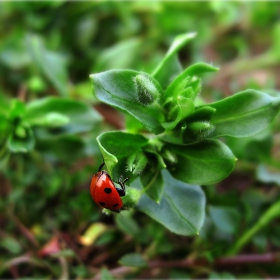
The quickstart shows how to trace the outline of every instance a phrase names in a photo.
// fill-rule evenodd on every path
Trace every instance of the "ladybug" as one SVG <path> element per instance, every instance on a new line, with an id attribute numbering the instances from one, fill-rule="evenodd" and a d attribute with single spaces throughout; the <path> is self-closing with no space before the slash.
<path id="1" fill-rule="evenodd" d="M 118 183 L 122 188 L 116 188 L 109 174 L 105 170 L 101 170 L 105 163 L 103 162 L 100 166 L 97 173 L 93 177 L 90 186 L 90 192 L 93 200 L 100 206 L 118 213 L 123 209 L 123 203 L 121 197 L 125 196 L 126 192 L 125 186 L 125 182 L 129 180 L 129 177 L 122 181 L 122 175 L 119 179 Z"/>

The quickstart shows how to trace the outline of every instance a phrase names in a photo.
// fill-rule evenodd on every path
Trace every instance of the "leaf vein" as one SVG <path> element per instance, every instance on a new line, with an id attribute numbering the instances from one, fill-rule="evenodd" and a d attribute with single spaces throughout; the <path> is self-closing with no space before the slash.
<path id="1" fill-rule="evenodd" d="M 172 206 L 175 211 L 177 212 L 178 216 L 179 216 L 185 221 L 186 221 L 189 226 L 193 229 L 196 234 L 197 230 L 193 224 L 183 216 L 179 210 L 173 202 L 169 195 L 165 192 L 165 196 L 166 198 Z"/>
<path id="2" fill-rule="evenodd" d="M 237 117 L 235 116 L 230 117 L 221 119 L 216 121 L 212 121 L 212 125 L 213 123 L 214 125 L 219 123 L 233 120 L 238 121 L 238 120 L 244 118 L 242 117 L 246 117 L 246 116 L 251 114 L 256 113 L 259 111 L 263 110 L 268 107 L 270 107 L 271 103 L 270 101 L 270 103 L 263 107 L 259 108 L 256 109 L 242 114 L 239 114 Z"/>

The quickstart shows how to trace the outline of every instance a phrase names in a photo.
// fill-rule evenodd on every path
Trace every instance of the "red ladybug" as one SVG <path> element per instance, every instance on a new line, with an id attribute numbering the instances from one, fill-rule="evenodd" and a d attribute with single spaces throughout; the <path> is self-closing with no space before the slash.
<path id="1" fill-rule="evenodd" d="M 109 174 L 105 171 L 101 170 L 105 163 L 102 163 L 99 168 L 98 172 L 93 176 L 90 187 L 90 192 L 93 200 L 100 206 L 118 213 L 123 209 L 123 203 L 121 199 L 122 196 L 125 196 L 126 192 L 124 183 L 130 178 L 127 178 L 122 181 L 122 175 L 118 182 L 122 189 L 116 188 Z"/>

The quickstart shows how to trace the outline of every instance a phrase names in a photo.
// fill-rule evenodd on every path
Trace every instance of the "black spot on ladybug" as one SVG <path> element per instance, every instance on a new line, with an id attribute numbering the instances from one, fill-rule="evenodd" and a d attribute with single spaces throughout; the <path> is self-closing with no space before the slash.
<path id="1" fill-rule="evenodd" d="M 104 191 L 106 194 L 109 194 L 113 191 L 109 188 L 105 188 Z"/>
<path id="2" fill-rule="evenodd" d="M 115 208 L 120 204 L 116 203 L 118 204 L 114 204 L 113 207 Z"/>
<path id="3" fill-rule="evenodd" d="M 105 203 L 103 202 L 99 202 L 100 205 L 104 207 L 105 205 Z"/>

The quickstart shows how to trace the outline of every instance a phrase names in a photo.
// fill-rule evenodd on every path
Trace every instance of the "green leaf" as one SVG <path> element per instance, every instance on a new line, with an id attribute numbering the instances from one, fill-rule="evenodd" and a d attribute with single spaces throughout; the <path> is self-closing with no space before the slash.
<path id="1" fill-rule="evenodd" d="M 9 113 L 9 117 L 12 121 L 13 120 L 17 118 L 22 118 L 24 116 L 25 110 L 25 105 L 21 100 L 17 99 L 13 99 L 11 103 L 10 111 Z"/>
<path id="2" fill-rule="evenodd" d="M 0 146 L 0 170 L 4 169 L 6 166 L 9 160 L 10 154 L 10 152 L 8 148 L 6 143 L 5 143 L 1 145 Z"/>
<path id="3" fill-rule="evenodd" d="M 216 137 L 224 136 L 241 137 L 246 137 L 251 136 L 261 131 L 267 127 L 278 113 L 280 108 L 280 98 L 275 98 L 264 93 L 255 90 L 249 89 L 217 102 L 211 103 L 207 105 L 217 110 L 211 119 L 211 123 L 215 126 L 215 129 L 211 136 Z"/>
<path id="4" fill-rule="evenodd" d="M 239 225 L 240 221 L 240 217 L 239 213 L 235 208 L 231 207 L 225 207 L 209 206 L 209 211 L 211 218 L 215 225 L 219 230 L 227 233 L 232 234 L 236 233 L 238 230 Z"/>
<path id="5" fill-rule="evenodd" d="M 219 70 L 218 68 L 214 67 L 211 65 L 204 63 L 200 62 L 202 63 L 197 63 L 192 65 L 185 70 L 173 80 L 171 84 L 168 87 L 165 94 L 166 97 L 172 96 L 175 94 L 179 94 L 185 88 L 187 81 L 186 79 L 190 76 L 199 76 L 204 73 L 209 72 L 215 72 Z"/>
<path id="6" fill-rule="evenodd" d="M 269 166 L 267 166 L 263 164 L 259 164 L 256 171 L 256 176 L 259 181 L 265 183 L 274 183 L 279 186 L 280 186 L 280 175 L 279 168 L 273 168 Z"/>
<path id="7" fill-rule="evenodd" d="M 234 275 L 227 272 L 218 273 L 214 272 L 211 272 L 209 276 L 208 280 L 221 280 L 219 279 L 223 280 L 221 279 L 228 280 L 234 280 L 236 279 Z"/>
<path id="8" fill-rule="evenodd" d="M 164 184 L 162 175 L 159 169 L 152 168 L 148 168 L 151 166 L 148 166 L 141 175 L 140 177 L 142 184 L 143 188 L 145 189 L 148 196 L 156 202 L 159 203 L 162 197 L 163 193 Z"/>
<path id="9" fill-rule="evenodd" d="M 159 70 L 154 77 L 160 84 L 164 90 L 165 89 L 168 87 L 168 86 L 176 76 L 178 76 L 183 70 L 182 66 L 179 60 L 177 55 L 176 54 L 169 59 L 168 60 L 164 65 L 164 67 Z"/>
<path id="10" fill-rule="evenodd" d="M 35 141 L 34 137 L 33 132 L 30 128 L 26 127 L 21 127 L 23 130 L 23 135 L 20 136 L 16 134 L 18 126 L 12 134 L 11 133 L 8 139 L 8 147 L 10 152 L 17 153 L 22 152 L 24 153 L 29 152 L 33 150 L 35 145 Z"/>
<path id="11" fill-rule="evenodd" d="M 71 249 L 63 249 L 59 251 L 60 252 L 54 253 L 52 255 L 52 257 L 60 257 L 71 258 L 75 258 L 76 254 L 75 251 L 74 251 Z"/>
<path id="12" fill-rule="evenodd" d="M 126 159 L 132 154 L 136 152 L 148 143 L 148 139 L 140 135 L 136 135 L 128 133 L 117 131 L 111 132 L 106 132 L 102 134 L 97 137 L 97 141 L 102 155 L 106 164 L 107 169 L 110 175 L 112 174 L 114 168 L 120 159 Z M 125 166 L 122 166 L 121 170 L 125 170 Z"/>
<path id="13" fill-rule="evenodd" d="M 260 162 L 269 162 L 271 157 L 271 150 L 273 146 L 273 135 L 271 126 L 270 124 L 267 128 L 256 134 L 252 136 L 248 137 L 241 138 L 227 137 L 226 143 L 238 159 L 246 160 L 247 161 L 259 163 Z"/>
<path id="14" fill-rule="evenodd" d="M 52 128 L 64 126 L 68 124 L 69 122 L 70 121 L 68 117 L 60 113 L 54 112 L 50 112 L 40 118 L 35 118 L 30 121 L 31 126 L 32 125 L 41 126 L 51 127 Z"/>
<path id="15" fill-rule="evenodd" d="M 177 104 L 173 107 L 174 109 L 174 114 L 172 111 L 170 112 L 171 116 L 175 114 L 176 116 L 172 118 L 174 120 L 167 122 L 163 122 L 162 125 L 166 130 L 170 130 L 175 128 L 175 127 L 180 121 L 188 116 L 193 113 L 195 108 L 194 105 L 194 104 L 191 99 L 183 97 L 184 96 L 178 96 L 176 102 Z"/>
<path id="16" fill-rule="evenodd" d="M 5 116 L 0 114 L 0 147 L 2 143 L 5 142 L 12 129 L 12 125 L 9 119 Z"/>
<path id="17" fill-rule="evenodd" d="M 31 63 L 31 59 L 30 56 L 23 45 L 25 44 L 23 44 L 19 45 L 20 41 L 22 42 L 22 40 L 17 40 L 17 42 L 15 42 L 11 45 L 3 49 L 1 49 L 0 58 L 1 63 L 14 70 L 20 70 L 25 67 L 26 67 Z M 15 47 L 14 43 L 18 44 Z"/>
<path id="18" fill-rule="evenodd" d="M 129 68 L 133 63 L 139 56 L 139 51 L 143 43 L 137 38 L 129 38 L 118 43 L 102 51 L 96 59 L 94 66 L 94 72 L 98 72 L 103 71 L 109 69 L 118 69 Z"/>
<path id="19" fill-rule="evenodd" d="M 101 280 L 113 280 L 115 279 L 112 274 L 111 274 L 107 268 L 103 267 L 101 269 Z"/>
<path id="20" fill-rule="evenodd" d="M 132 133 L 138 133 L 144 129 L 144 128 L 141 122 L 134 118 L 132 115 L 126 114 L 125 117 L 125 125 L 127 132 Z"/>
<path id="21" fill-rule="evenodd" d="M 123 211 L 121 215 L 115 215 L 115 220 L 117 225 L 119 229 L 125 233 L 130 235 L 134 237 L 136 237 L 138 236 L 140 232 L 140 228 L 137 223 L 133 218 L 131 214 L 131 211 Z"/>
<path id="22" fill-rule="evenodd" d="M 252 241 L 254 245 L 255 247 L 256 245 L 257 250 L 261 252 L 265 252 L 268 245 L 268 239 L 266 235 L 267 234 L 263 232 L 259 232 L 259 233 L 255 235 L 252 239 Z M 269 237 L 269 242 L 271 239 L 271 237 Z"/>
<path id="23" fill-rule="evenodd" d="M 157 67 L 154 71 L 152 75 L 154 77 L 157 79 L 159 79 L 162 75 L 163 70 L 164 68 L 169 70 L 167 66 L 169 66 L 170 61 L 172 61 L 180 49 L 183 47 L 191 40 L 196 36 L 196 33 L 193 32 L 193 33 L 182 34 L 177 36 L 174 40 L 168 51 L 165 56 Z"/>
<path id="24" fill-rule="evenodd" d="M 33 60 L 42 72 L 48 79 L 53 85 L 61 95 L 66 96 L 68 89 L 68 75 L 66 67 L 66 58 L 56 52 L 50 51 L 46 49 L 42 40 L 40 37 L 33 35 L 28 38 L 28 46 L 32 56 Z"/>
<path id="25" fill-rule="evenodd" d="M 56 137 L 49 139 L 38 139 L 36 144 L 36 148 L 46 155 L 51 159 L 56 161 L 58 160 L 67 163 L 84 158 L 86 153 L 85 148 L 85 144 L 80 136 L 74 135 L 60 135 Z"/>
<path id="26" fill-rule="evenodd" d="M 204 106 L 206 107 L 199 108 L 194 111 L 194 113 L 187 117 L 185 120 L 187 123 L 195 121 L 208 121 L 216 111 L 217 110 L 209 106 Z"/>
<path id="27" fill-rule="evenodd" d="M 143 257 L 139 254 L 135 253 L 129 253 L 131 254 L 127 254 L 121 257 L 118 262 L 122 265 L 126 266 L 139 267 L 147 267 L 147 263 Z"/>
<path id="28" fill-rule="evenodd" d="M 75 133 L 86 132 L 92 130 L 95 126 L 101 119 L 100 115 L 89 105 L 85 103 L 71 99 L 64 98 L 50 97 L 45 98 L 41 99 L 30 102 L 26 107 L 26 113 L 24 119 L 27 122 L 33 125 L 56 126 L 64 125 L 59 132 L 64 133 Z"/>
<path id="29" fill-rule="evenodd" d="M 130 70 L 113 70 L 104 72 L 90 75 L 93 80 L 94 88 L 94 93 L 97 98 L 101 101 L 107 104 L 117 108 L 132 115 L 136 119 L 141 122 L 146 129 L 156 134 L 163 132 L 163 127 L 159 124 L 164 118 L 164 114 L 160 112 L 158 106 L 146 105 L 146 106 L 138 102 L 137 92 L 137 88 L 134 81 L 135 77 L 143 73 Z M 153 78 L 149 76 L 149 78 L 156 86 L 159 92 L 163 92 L 160 86 Z"/>
<path id="30" fill-rule="evenodd" d="M 211 139 L 207 139 L 188 145 L 173 145 L 169 144 L 170 150 L 174 153 L 177 158 L 177 163 L 169 168 L 170 172 L 174 177 L 187 183 L 200 184 L 212 184 L 220 181 L 228 176 L 234 168 L 236 159 L 229 148 L 225 144 L 220 141 Z"/>
<path id="31" fill-rule="evenodd" d="M 108 228 L 105 224 L 98 222 L 94 222 L 96 223 L 92 223 L 80 237 L 79 239 L 80 243 L 84 245 L 85 246 L 90 246 L 94 244 L 96 240 L 108 230 Z"/>
<path id="32" fill-rule="evenodd" d="M 4 94 L 1 90 L 0 88 L 0 105 L 1 103 L 0 110 L 0 117 L 2 120 L 3 116 L 5 119 L 7 115 L 8 116 L 10 112 L 10 102 L 9 98 L 5 95 Z M 1 126 L 1 121 L 0 124 Z"/>
<path id="33" fill-rule="evenodd" d="M 47 90 L 47 86 L 46 83 L 42 77 L 35 75 L 31 77 L 30 78 L 27 82 L 27 88 L 32 92 L 33 92 L 37 93 L 42 92 Z"/>
<path id="34" fill-rule="evenodd" d="M 260 231 L 264 229 L 268 229 L 269 228 L 269 224 L 275 219 L 279 218 L 280 216 L 280 201 L 276 200 L 264 213 L 263 211 L 260 217 L 259 215 L 257 222 L 249 227 L 242 235 L 237 238 L 230 248 L 227 250 L 226 255 L 233 256 L 231 255 L 235 255 L 250 241 L 251 241 L 254 236 Z"/>
<path id="35" fill-rule="evenodd" d="M 159 204 L 154 201 L 145 194 L 142 195 L 138 205 L 139 210 L 143 212 L 163 225 L 168 229 L 173 232 L 180 235 L 185 235 L 185 236 L 198 234 L 204 220 L 205 197 L 203 192 L 199 186 L 187 184 L 181 181 L 174 179 L 167 171 L 163 170 L 164 188 L 162 199 Z M 136 186 L 137 182 L 136 180 L 133 185 Z"/>
<path id="36" fill-rule="evenodd" d="M 0 247 L 1 247 L 7 250 L 11 253 L 15 255 L 17 255 L 21 253 L 22 249 L 22 247 L 18 240 L 16 238 L 10 237 L 6 236 L 8 237 L 2 238 L 1 237 Z"/>

